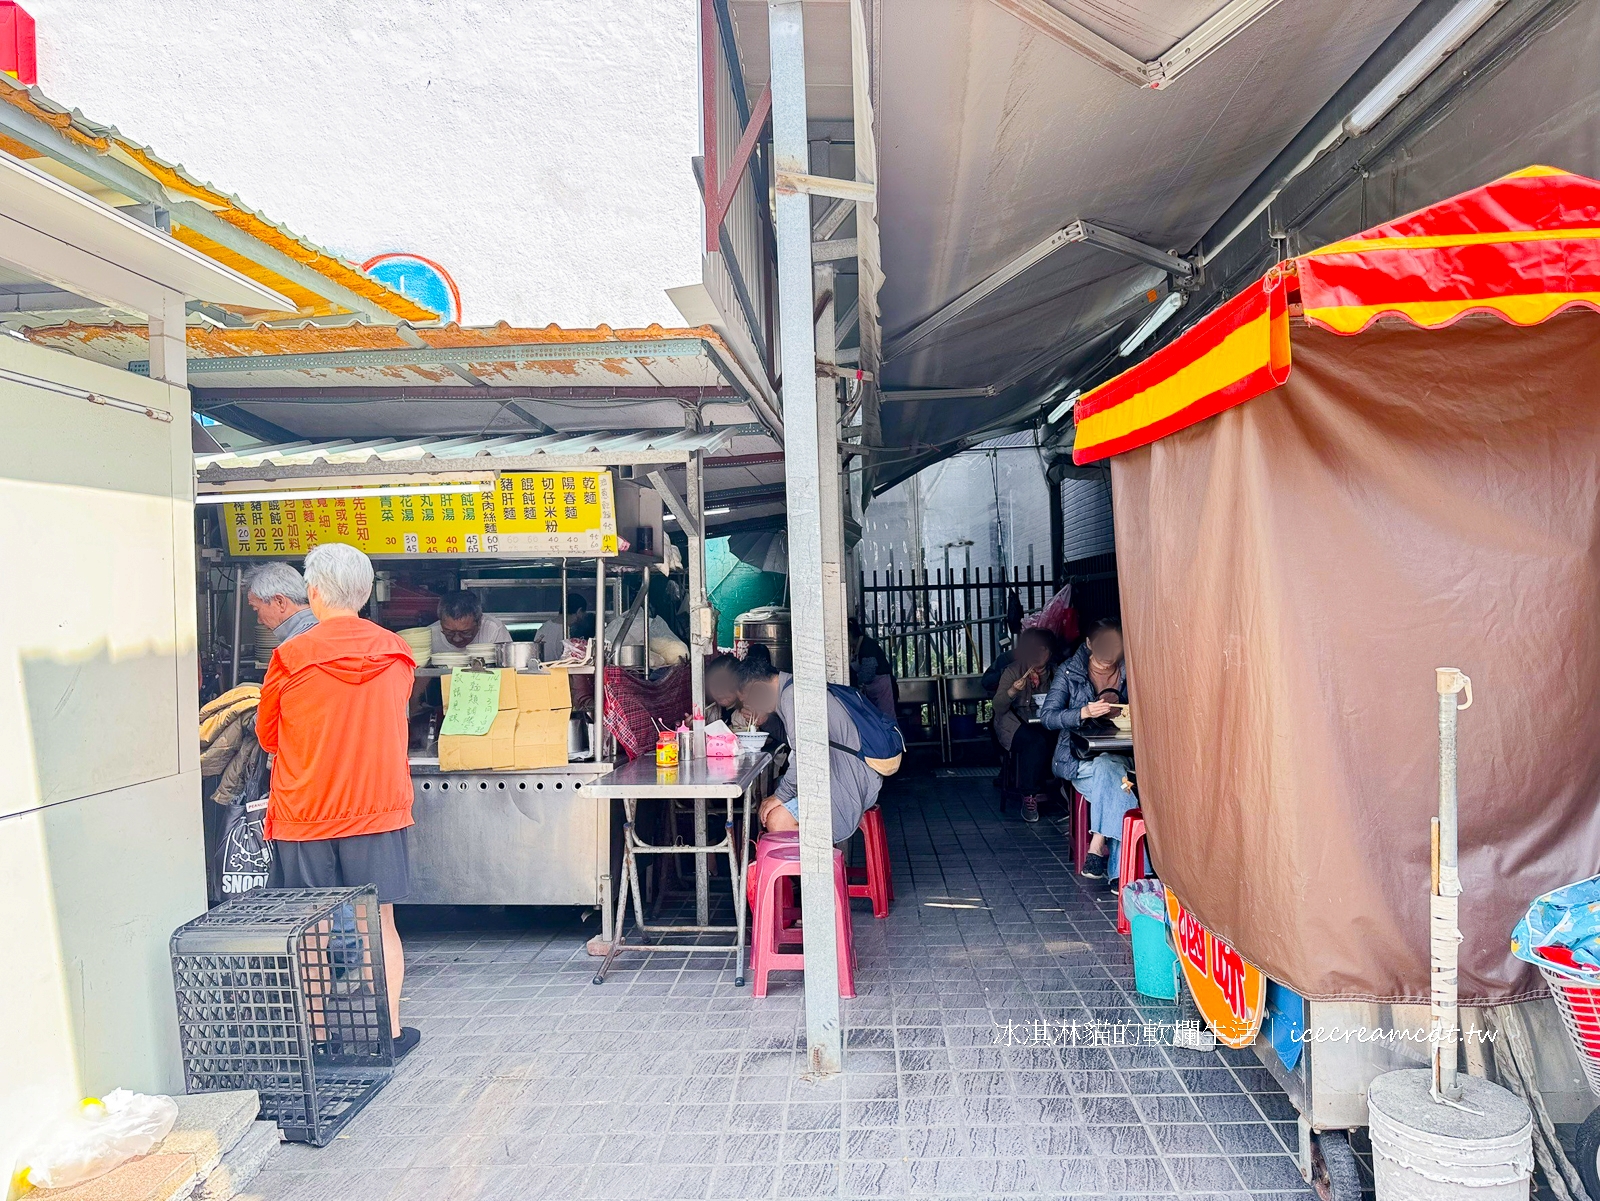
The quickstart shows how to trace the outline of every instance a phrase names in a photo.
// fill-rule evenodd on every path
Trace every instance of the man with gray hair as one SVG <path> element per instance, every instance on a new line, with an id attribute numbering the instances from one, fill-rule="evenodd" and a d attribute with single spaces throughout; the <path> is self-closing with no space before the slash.
<path id="1" fill-rule="evenodd" d="M 253 570 L 248 579 L 247 600 L 261 623 L 269 629 L 280 633 L 280 641 L 286 641 L 316 625 L 316 618 L 309 607 L 305 582 L 299 571 L 286 562 L 269 562 Z"/>
<path id="2" fill-rule="evenodd" d="M 405 1055 L 421 1038 L 416 1029 L 400 1027 L 399 1006 L 404 973 L 403 950 L 394 922 L 394 904 L 409 893 L 408 837 L 413 797 L 409 772 L 407 707 L 416 665 L 407 643 L 396 634 L 358 616 L 371 594 L 374 574 L 370 559 L 355 547 L 325 543 L 305 556 L 306 594 L 316 625 L 275 649 L 262 686 L 256 732 L 263 749 L 275 756 L 263 833 L 274 841 L 273 886 L 292 888 L 376 887 L 378 897 L 395 1056 Z"/>

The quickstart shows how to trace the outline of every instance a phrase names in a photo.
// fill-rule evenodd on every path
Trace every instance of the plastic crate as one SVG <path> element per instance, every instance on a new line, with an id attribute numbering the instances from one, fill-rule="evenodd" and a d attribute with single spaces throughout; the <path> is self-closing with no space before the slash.
<path id="1" fill-rule="evenodd" d="M 261 1096 L 261 1117 L 277 1122 L 287 1139 L 323 1146 L 390 1078 L 394 1061 L 376 892 L 368 889 L 259 889 L 231 901 L 176 930 L 170 946 L 187 1091 L 191 1093 L 254 1088 Z"/>

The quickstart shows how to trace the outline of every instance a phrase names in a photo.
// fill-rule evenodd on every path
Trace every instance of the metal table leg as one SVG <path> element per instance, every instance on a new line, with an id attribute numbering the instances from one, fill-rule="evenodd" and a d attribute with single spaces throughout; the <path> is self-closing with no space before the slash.
<path id="1" fill-rule="evenodd" d="M 624 798 L 624 853 L 618 885 L 613 932 L 605 955 L 591 983 L 597 985 L 602 984 L 623 941 L 630 886 L 634 895 L 636 922 L 642 924 L 644 919 L 642 900 L 638 895 L 636 866 L 634 852 L 634 836 L 636 800 Z"/>
<path id="2" fill-rule="evenodd" d="M 696 920 L 699 925 L 709 925 L 709 856 L 701 849 L 695 855 Z M 695 798 L 693 803 L 694 821 L 694 845 L 698 848 L 707 847 L 706 826 L 708 815 L 707 801 L 703 798 Z"/>
<path id="3" fill-rule="evenodd" d="M 745 983 L 746 907 L 750 838 L 750 831 L 753 786 L 746 789 L 743 798 L 743 824 L 739 834 L 737 852 L 730 848 L 730 857 L 736 856 L 732 872 L 734 879 L 734 902 L 736 918 L 735 985 L 741 988 Z M 730 816 L 729 841 L 733 841 L 732 816 L 732 804 L 730 800 Z"/>

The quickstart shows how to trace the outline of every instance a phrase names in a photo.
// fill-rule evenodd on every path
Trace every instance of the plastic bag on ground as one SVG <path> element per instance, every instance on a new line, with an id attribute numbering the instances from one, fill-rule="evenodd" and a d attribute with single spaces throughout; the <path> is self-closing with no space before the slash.
<path id="1" fill-rule="evenodd" d="M 119 1088 L 100 1100 L 85 1100 L 75 1113 L 50 1125 L 32 1149 L 24 1152 L 20 1164 L 25 1182 L 35 1188 L 60 1189 L 95 1179 L 134 1158 L 148 1153 L 169 1134 L 178 1118 L 178 1106 L 170 1096 L 137 1094 Z"/>
<path id="2" fill-rule="evenodd" d="M 1600 985 L 1600 875 L 1562 887 L 1535 899 L 1526 914 L 1513 931 L 1511 949 L 1516 957 L 1529 963 L 1581 978 L 1589 985 Z"/>
<path id="3" fill-rule="evenodd" d="M 1167 916 L 1164 887 L 1160 880 L 1152 878 L 1144 878 L 1132 882 L 1123 888 L 1123 904 L 1125 912 L 1136 912 L 1166 922 Z"/>

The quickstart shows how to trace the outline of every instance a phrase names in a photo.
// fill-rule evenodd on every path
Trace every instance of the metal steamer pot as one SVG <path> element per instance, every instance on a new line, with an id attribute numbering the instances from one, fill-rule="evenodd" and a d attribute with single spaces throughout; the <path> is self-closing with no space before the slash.
<path id="1" fill-rule="evenodd" d="M 734 626 L 735 653 L 742 658 L 751 645 L 764 645 L 770 653 L 774 665 L 781 671 L 792 671 L 792 631 L 790 610 L 783 607 L 770 606 L 749 610 L 736 618 Z"/>

